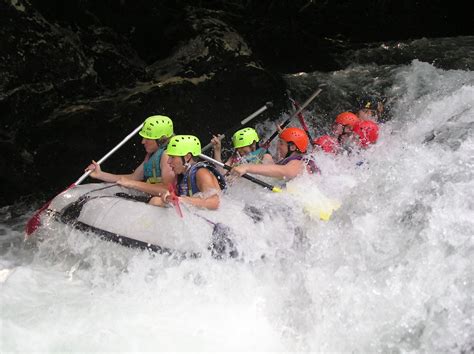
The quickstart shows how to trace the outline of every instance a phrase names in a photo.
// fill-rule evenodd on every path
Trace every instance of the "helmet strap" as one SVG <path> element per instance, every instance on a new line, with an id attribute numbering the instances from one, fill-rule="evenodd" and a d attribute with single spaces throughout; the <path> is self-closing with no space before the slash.
<path id="1" fill-rule="evenodd" d="M 191 166 L 191 163 L 190 163 L 192 159 L 191 157 L 188 161 L 185 160 L 185 156 L 181 156 L 182 161 L 184 166 L 186 170 Z"/>
<path id="2" fill-rule="evenodd" d="M 169 141 L 169 138 L 163 139 L 160 138 L 155 140 L 159 148 L 160 148 L 167 145 Z"/>
<path id="3" fill-rule="evenodd" d="M 292 151 L 290 148 L 291 146 L 295 146 L 294 143 L 290 142 L 288 142 L 287 141 L 288 151 L 285 157 L 286 158 L 290 157 L 296 150 Z"/>

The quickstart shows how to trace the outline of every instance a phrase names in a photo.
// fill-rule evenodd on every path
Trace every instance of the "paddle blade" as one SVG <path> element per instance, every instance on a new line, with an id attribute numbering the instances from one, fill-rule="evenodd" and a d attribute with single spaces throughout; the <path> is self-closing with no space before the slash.
<path id="1" fill-rule="evenodd" d="M 171 201 L 178 215 L 182 218 L 183 218 L 183 214 L 181 209 L 180 206 L 178 197 L 175 195 L 176 196 L 172 197 Z"/>
<path id="2" fill-rule="evenodd" d="M 176 194 L 174 185 L 170 184 L 168 188 L 170 195 L 170 199 L 178 215 L 182 218 L 183 218 L 183 214 L 181 208 L 180 209 L 179 199 L 177 195 Z"/>
<path id="3" fill-rule="evenodd" d="M 30 218 L 25 226 L 25 240 L 29 239 L 34 232 L 41 226 L 41 216 L 43 212 L 47 209 L 52 201 L 53 200 L 51 200 L 46 203 Z M 62 194 L 63 193 L 73 187 L 77 185 L 74 183 L 71 185 L 58 195 Z"/>
<path id="4" fill-rule="evenodd" d="M 28 239 L 41 225 L 41 214 L 47 209 L 51 202 L 52 201 L 49 201 L 45 204 L 30 218 L 25 227 L 25 239 Z"/>
<path id="5" fill-rule="evenodd" d="M 295 182 L 291 181 L 287 184 L 287 192 L 292 195 L 298 200 L 300 201 L 303 207 L 303 211 L 311 218 L 315 220 L 329 221 L 334 211 L 340 208 L 341 204 L 339 201 L 326 197 L 316 186 L 298 185 Z"/>
<path id="6" fill-rule="evenodd" d="M 312 205 L 304 205 L 304 212 L 312 218 L 315 219 L 319 219 L 323 221 L 329 221 L 331 217 L 333 212 L 338 209 L 341 205 L 340 203 L 334 200 L 328 200 L 324 204 Z"/>
<path id="7" fill-rule="evenodd" d="M 215 223 L 210 244 L 208 248 L 211 252 L 212 257 L 216 259 L 234 258 L 238 257 L 238 251 L 232 239 L 235 237 L 231 229 L 227 226 L 223 224 L 219 223 Z"/>

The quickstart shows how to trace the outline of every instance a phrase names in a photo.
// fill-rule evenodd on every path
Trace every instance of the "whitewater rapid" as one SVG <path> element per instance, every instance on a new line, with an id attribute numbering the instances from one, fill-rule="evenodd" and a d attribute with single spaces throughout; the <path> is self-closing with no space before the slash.
<path id="1" fill-rule="evenodd" d="M 302 177 L 298 182 L 310 197 L 320 192 L 342 203 L 329 222 L 308 219 L 298 208 L 298 202 L 288 197 L 275 195 L 242 182 L 225 198 L 218 219 L 226 222 L 235 231 L 245 256 L 237 260 L 216 261 L 210 257 L 182 260 L 123 247 L 63 226 L 40 229 L 41 242 L 22 243 L 22 227 L 33 210 L 19 216 L 15 206 L 1 208 L 0 257 L 1 351 L 316 351 L 385 352 L 466 352 L 474 350 L 473 301 L 474 217 L 474 72 L 459 70 L 443 70 L 416 60 L 408 65 L 385 68 L 385 95 L 392 99 L 391 119 L 382 125 L 378 145 L 360 154 L 335 158 L 317 151 L 315 157 L 322 172 L 319 177 Z M 363 72 L 368 68 L 358 65 L 323 78 L 332 85 L 353 86 L 354 73 Z M 257 222 L 240 210 L 248 202 L 268 212 Z M 293 211 L 289 214 L 274 205 L 282 205 Z M 308 80 L 323 79 L 319 73 Z"/>

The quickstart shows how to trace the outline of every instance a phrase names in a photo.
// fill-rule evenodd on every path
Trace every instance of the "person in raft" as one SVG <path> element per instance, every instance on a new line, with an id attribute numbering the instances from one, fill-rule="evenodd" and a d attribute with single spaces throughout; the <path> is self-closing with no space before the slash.
<path id="1" fill-rule="evenodd" d="M 211 164 L 207 162 L 197 162 L 198 157 L 201 153 L 201 143 L 197 137 L 190 135 L 178 135 L 171 138 L 169 143 L 165 152 L 169 157 L 167 162 L 177 177 L 176 190 L 179 201 L 184 203 L 203 208 L 214 210 L 219 208 L 221 190 L 225 189 L 226 185 L 225 179 L 217 169 Z M 168 191 L 157 197 L 153 197 L 149 203 L 158 206 L 165 206 L 172 201 L 170 193 Z"/>
<path id="2" fill-rule="evenodd" d="M 318 172 L 318 169 L 313 161 L 305 158 L 304 155 L 307 151 L 309 140 L 305 131 L 299 128 L 290 127 L 280 131 L 277 149 L 280 159 L 277 163 L 272 165 L 256 164 L 245 164 L 232 168 L 232 174 L 238 176 L 248 173 L 277 178 L 285 180 L 290 180 L 301 174 L 306 170 L 310 173 Z"/>
<path id="3" fill-rule="evenodd" d="M 355 113 L 359 119 L 364 120 L 372 121 L 376 123 L 384 119 L 385 112 L 384 99 L 378 97 L 374 95 L 366 95 L 366 96 L 358 100 L 357 111 L 356 109 Z"/>
<path id="4" fill-rule="evenodd" d="M 332 136 L 328 135 L 324 135 L 314 139 L 314 145 L 326 153 L 328 153 L 336 155 L 341 152 L 341 149 L 337 139 Z"/>
<path id="5" fill-rule="evenodd" d="M 349 112 L 343 112 L 337 116 L 333 128 L 334 136 L 326 135 L 320 137 L 314 140 L 315 145 L 317 146 L 327 153 L 338 154 L 346 151 L 350 153 L 354 148 L 361 148 L 365 149 L 377 142 L 379 129 L 378 124 L 371 120 L 361 120 L 356 114 Z"/>
<path id="6" fill-rule="evenodd" d="M 244 164 L 274 164 L 273 158 L 269 153 L 267 149 L 258 146 L 259 137 L 255 129 L 251 128 L 243 128 L 234 133 L 232 140 L 234 151 L 232 155 L 225 163 L 227 165 L 231 167 L 238 166 Z M 221 151 L 222 152 L 221 140 L 218 136 L 214 136 L 211 142 L 213 144 L 214 154 L 214 159 L 222 163 Z M 227 172 L 223 169 L 219 169 L 223 173 Z"/>
<path id="7" fill-rule="evenodd" d="M 364 149 L 368 148 L 369 146 L 374 144 L 377 142 L 379 133 L 379 125 L 373 121 L 369 120 L 360 120 L 353 126 L 353 134 L 356 139 L 355 140 L 358 146 Z"/>
<path id="8" fill-rule="evenodd" d="M 168 156 L 165 151 L 170 138 L 174 135 L 173 130 L 173 122 L 168 116 L 156 115 L 147 118 L 144 123 L 142 128 L 139 133 L 142 138 L 142 143 L 146 152 L 145 160 L 130 174 L 114 174 L 103 171 L 98 163 L 94 161 L 86 168 L 86 171 L 91 170 L 91 177 L 107 182 L 114 182 L 125 187 L 135 189 L 153 195 L 159 195 L 168 190 L 168 186 L 174 181 L 175 176 L 171 168 L 168 164 Z"/>
<path id="9" fill-rule="evenodd" d="M 333 136 L 329 135 L 324 135 L 314 140 L 314 144 L 320 148 L 327 153 L 338 154 L 343 152 L 347 145 L 352 145 L 353 137 L 353 128 L 355 124 L 360 120 L 354 113 L 348 112 L 342 112 L 337 116 L 332 128 L 333 132 Z"/>

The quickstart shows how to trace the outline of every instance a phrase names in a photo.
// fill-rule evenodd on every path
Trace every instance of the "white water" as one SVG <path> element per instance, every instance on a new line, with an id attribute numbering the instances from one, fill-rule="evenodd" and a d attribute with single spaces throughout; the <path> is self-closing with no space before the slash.
<path id="1" fill-rule="evenodd" d="M 272 195 L 243 183 L 235 187 L 218 218 L 225 219 L 235 231 L 245 254 L 244 260 L 215 261 L 209 257 L 180 261 L 111 244 L 66 228 L 40 231 L 45 240 L 34 246 L 20 244 L 21 224 L 29 215 L 12 222 L 6 215 L 0 231 L 3 250 L 0 257 L 1 351 L 319 351 L 388 352 L 470 352 L 474 345 L 473 307 L 474 205 L 474 73 L 465 71 L 444 71 L 416 61 L 410 65 L 393 69 L 393 82 L 389 94 L 396 97 L 392 120 L 383 126 L 378 146 L 357 156 L 334 159 L 328 155 L 316 154 L 323 175 L 311 181 L 306 176 L 300 182 L 311 196 L 314 183 L 328 196 L 339 199 L 343 204 L 329 223 L 307 220 L 287 196 Z M 257 224 L 238 210 L 241 201 L 258 200 L 257 205 L 266 207 L 282 202 L 295 209 L 292 216 L 277 210 Z M 295 228 L 299 223 L 308 239 L 304 243 L 293 242 Z M 252 235 L 256 246 L 250 241 L 241 241 L 242 235 Z M 335 82 L 348 73 L 337 72 Z M 359 168 L 355 163 L 362 159 L 366 162 Z M 423 144 L 435 131 L 435 138 Z"/>

